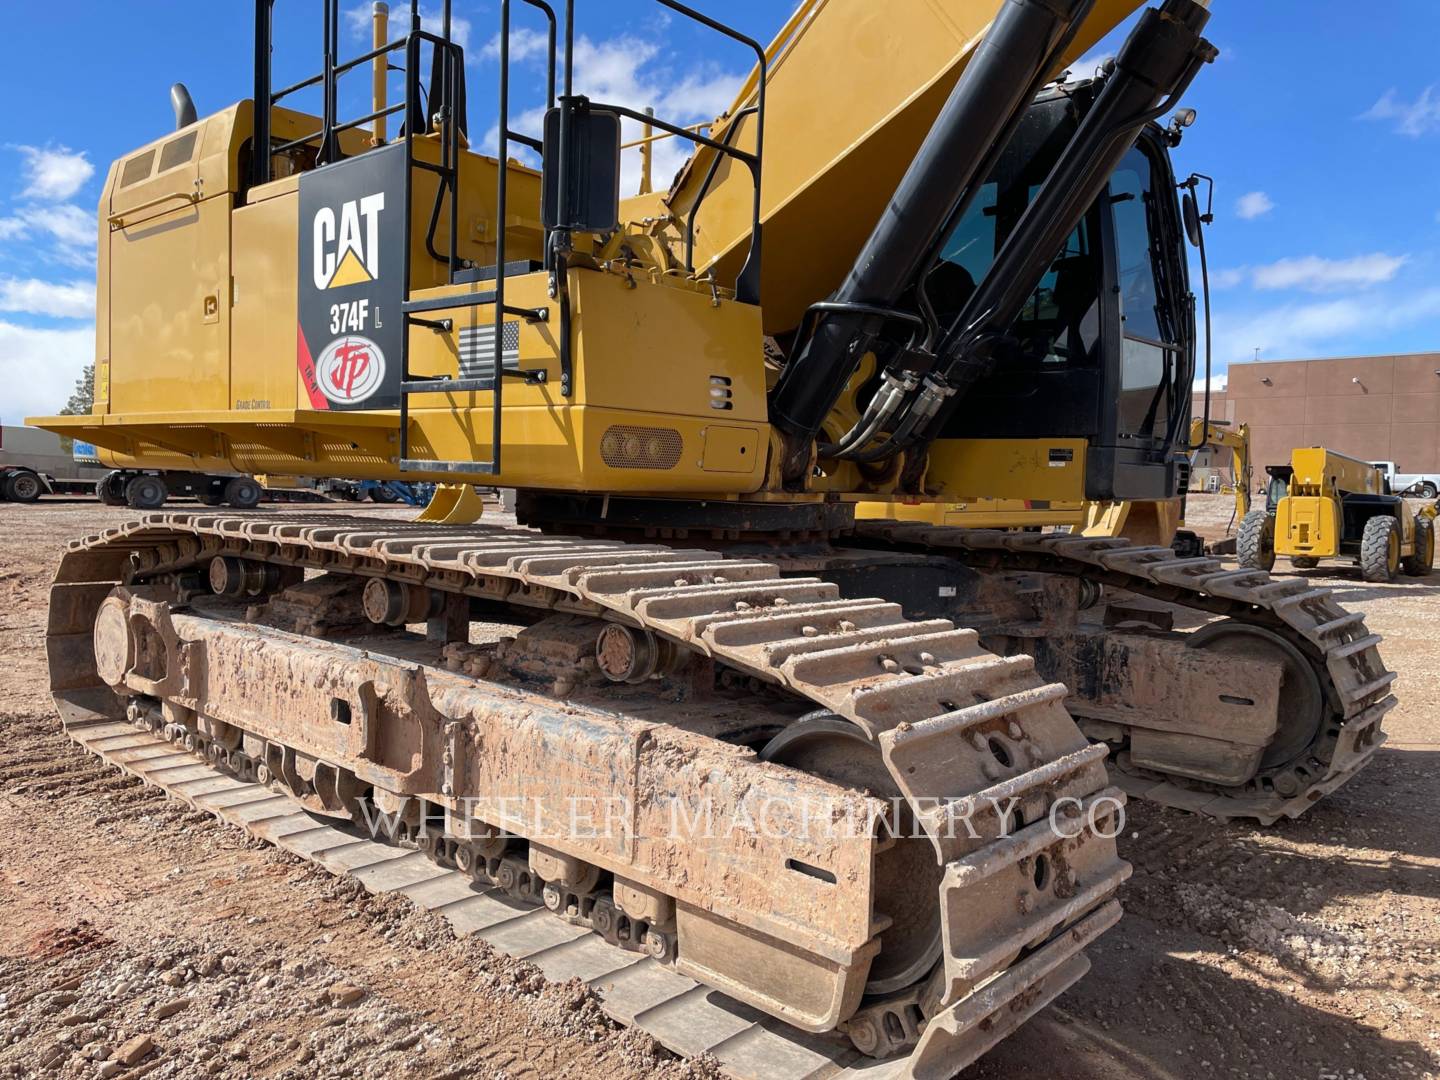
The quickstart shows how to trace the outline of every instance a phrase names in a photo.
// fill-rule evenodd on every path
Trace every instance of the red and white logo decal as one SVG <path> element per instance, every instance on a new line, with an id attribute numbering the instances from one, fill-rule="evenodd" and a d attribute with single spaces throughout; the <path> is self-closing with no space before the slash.
<path id="1" fill-rule="evenodd" d="M 321 354 L 315 364 L 316 380 L 323 395 L 332 402 L 343 405 L 357 403 L 370 397 L 379 389 L 384 379 L 385 363 L 383 352 L 377 344 L 368 338 L 358 335 L 350 335 L 332 341 Z"/>

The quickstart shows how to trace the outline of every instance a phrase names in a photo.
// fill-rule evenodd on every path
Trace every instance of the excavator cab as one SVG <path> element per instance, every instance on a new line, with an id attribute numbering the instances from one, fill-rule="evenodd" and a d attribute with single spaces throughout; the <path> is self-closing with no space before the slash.
<path id="1" fill-rule="evenodd" d="M 1153 124 L 1142 133 L 1033 290 L 1011 328 L 1014 347 L 993 373 L 978 383 L 949 420 L 940 439 L 983 452 L 982 440 L 1066 438 L 1086 442 L 1084 497 L 1093 500 L 1160 500 L 1179 494 L 1195 362 L 1194 298 L 1190 291 L 1183 228 L 1167 134 Z M 936 310 L 958 309 L 965 277 L 982 278 L 1076 127 L 1093 90 L 1089 81 L 1050 88 L 1033 104 L 978 197 L 952 230 L 928 284 Z"/>

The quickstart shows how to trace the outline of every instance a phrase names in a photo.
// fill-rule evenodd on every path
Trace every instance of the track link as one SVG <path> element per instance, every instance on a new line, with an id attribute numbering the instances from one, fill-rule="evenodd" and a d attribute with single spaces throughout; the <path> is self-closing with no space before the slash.
<path id="1" fill-rule="evenodd" d="M 1219 818 L 1252 818 L 1268 825 L 1282 817 L 1295 817 L 1355 776 L 1385 741 L 1382 718 L 1397 702 L 1390 689 L 1397 675 L 1387 670 L 1379 654 L 1380 636 L 1367 631 L 1362 614 L 1345 611 L 1328 590 L 1298 579 L 1275 579 L 1262 570 L 1226 569 L 1218 558 L 1180 558 L 1168 547 L 1135 546 L 1125 539 L 983 530 L 890 521 L 857 522 L 859 539 L 903 550 L 949 555 L 977 569 L 1044 572 L 1078 577 L 1150 598 L 1264 627 L 1288 639 L 1307 656 L 1321 678 L 1329 715 L 1311 746 L 1292 762 L 1264 771 L 1242 788 L 1225 788 L 1113 771 L 1116 783 L 1133 796 Z"/>
<path id="2" fill-rule="evenodd" d="M 180 579 L 222 555 L 285 566 L 385 578 L 435 589 L 612 619 L 642 628 L 768 682 L 854 723 L 875 743 L 946 868 L 938 899 L 943 925 L 943 960 L 929 980 L 894 1001 L 866 1002 L 850 1023 L 851 1038 L 885 1052 L 915 1047 L 908 1058 L 890 1064 L 896 1075 L 948 1076 L 973 1061 L 1086 972 L 1085 947 L 1120 917 L 1113 893 L 1130 873 L 1104 829 L 1125 798 L 1107 783 L 1103 747 L 1089 745 L 1063 706 L 1065 687 L 1042 682 L 1028 657 L 998 657 L 980 647 L 976 633 L 944 621 L 910 624 L 893 602 L 842 599 L 835 584 L 814 578 L 782 578 L 778 567 L 760 559 L 726 559 L 718 553 L 543 535 L 516 528 L 473 526 L 453 528 L 282 515 L 158 514 L 71 544 L 56 578 L 47 640 L 56 702 L 72 736 L 92 751 L 197 806 L 222 796 L 217 812 L 263 836 L 275 813 L 305 835 L 323 828 L 268 788 L 227 795 L 235 781 L 189 755 L 155 758 L 116 725 L 120 700 L 96 675 L 90 620 L 115 585 Z M 636 1012 L 585 964 L 574 970 L 558 962 L 547 974 L 592 980 L 616 1017 L 645 1029 L 680 1053 L 712 1052 L 737 1076 L 775 1077 L 839 1075 L 854 1059 L 836 1040 L 800 1034 L 658 964 L 656 970 L 689 984 L 674 997 Z M 1058 840 L 1046 815 L 1061 797 L 1075 800 L 1074 829 Z M 999 806 L 1025 807 L 1025 824 L 1012 832 Z M 233 808 L 253 802 L 261 812 L 254 818 Z M 399 852 L 375 859 L 401 866 Z"/>

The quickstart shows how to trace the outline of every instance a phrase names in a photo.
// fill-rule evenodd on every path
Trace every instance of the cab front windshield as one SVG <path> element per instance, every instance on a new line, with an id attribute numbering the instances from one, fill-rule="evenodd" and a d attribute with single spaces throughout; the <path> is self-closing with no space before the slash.
<path id="1" fill-rule="evenodd" d="M 945 240 L 937 264 L 926 281 L 926 293 L 942 325 L 950 324 L 985 275 L 1046 177 L 1069 134 L 1064 125 L 1047 133 L 1036 123 L 1027 120 L 1000 158 L 994 171 Z M 1098 216 L 1092 209 L 1072 233 L 1028 299 L 1013 328 L 1027 363 L 1047 368 L 1092 363 L 1100 332 L 1098 304 L 1101 266 L 1097 244 Z"/>

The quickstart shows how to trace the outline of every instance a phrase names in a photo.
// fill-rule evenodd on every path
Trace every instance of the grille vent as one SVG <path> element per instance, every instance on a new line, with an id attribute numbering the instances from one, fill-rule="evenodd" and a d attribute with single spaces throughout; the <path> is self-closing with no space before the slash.
<path id="1" fill-rule="evenodd" d="M 684 443 L 680 434 L 675 429 L 625 425 L 615 425 L 608 428 L 601 439 L 601 452 L 604 463 L 613 468 L 653 469 L 662 470 L 673 469 L 680 459 Z"/>
<path id="2" fill-rule="evenodd" d="M 155 151 L 151 149 L 128 160 L 122 170 L 120 186 L 127 187 L 149 177 L 154 163 Z"/>
<path id="3" fill-rule="evenodd" d="M 192 131 L 165 144 L 162 149 L 158 171 L 163 172 L 190 161 L 193 155 L 198 132 Z"/>

